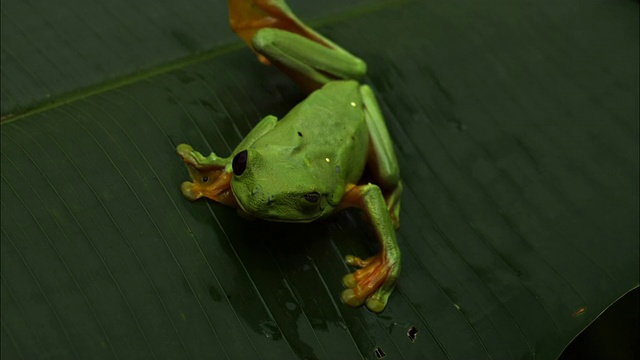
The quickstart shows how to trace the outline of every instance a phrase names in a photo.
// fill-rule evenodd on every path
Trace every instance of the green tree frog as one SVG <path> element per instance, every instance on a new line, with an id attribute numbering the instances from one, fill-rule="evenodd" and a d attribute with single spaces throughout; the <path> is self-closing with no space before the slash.
<path id="1" fill-rule="evenodd" d="M 261 62 L 277 66 L 309 92 L 309 96 L 280 120 L 273 116 L 263 118 L 240 143 L 229 157 L 221 157 L 213 153 L 206 157 L 186 144 L 178 145 L 177 151 L 187 165 L 192 181 L 184 182 L 181 187 L 182 195 L 191 200 L 206 197 L 261 219 L 286 222 L 308 222 L 328 216 L 346 208 L 356 207 L 365 213 L 381 245 L 381 252 L 365 260 L 351 255 L 346 256 L 347 263 L 360 269 L 343 277 L 345 288 L 341 295 L 343 302 L 354 307 L 365 304 L 371 311 L 380 312 L 385 308 L 400 271 L 401 259 L 395 233 L 399 225 L 400 197 L 402 190 L 399 169 L 388 130 L 374 95 L 368 86 L 359 84 L 357 80 L 366 74 L 366 64 L 304 24 L 294 15 L 283 0 L 229 0 L 230 23 L 232 28 L 255 52 Z M 368 181 L 362 180 L 366 172 Z"/>

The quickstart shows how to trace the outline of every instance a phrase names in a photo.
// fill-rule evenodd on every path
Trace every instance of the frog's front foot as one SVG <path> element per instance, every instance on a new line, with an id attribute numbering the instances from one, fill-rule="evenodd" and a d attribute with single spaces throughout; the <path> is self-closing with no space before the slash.
<path id="1" fill-rule="evenodd" d="M 181 191 L 184 197 L 192 201 L 204 197 L 211 199 L 229 206 L 235 206 L 236 202 L 230 188 L 231 173 L 226 172 L 220 169 L 199 170 L 187 163 L 187 165 L 192 181 L 186 181 L 181 184 Z"/>
<path id="2" fill-rule="evenodd" d="M 195 200 L 202 197 L 206 197 L 227 205 L 235 205 L 235 200 L 230 189 L 231 173 L 224 170 L 228 159 L 218 157 L 213 153 L 207 157 L 196 151 L 189 145 L 185 144 L 181 144 L 175 149 L 186 164 L 192 180 L 183 182 L 181 186 L 181 192 L 188 200 Z"/>
<path id="3" fill-rule="evenodd" d="M 177 146 L 176 150 L 178 154 L 183 160 L 187 164 L 192 166 L 197 169 L 207 169 L 212 167 L 216 165 L 210 164 L 209 158 L 214 157 L 214 153 L 208 158 L 203 156 L 200 152 L 194 150 L 190 145 L 186 144 L 181 144 Z"/>
<path id="4" fill-rule="evenodd" d="M 350 265 L 362 268 L 351 274 L 346 275 L 343 279 L 343 283 L 347 289 L 342 292 L 341 297 L 343 302 L 350 306 L 355 307 L 365 304 L 368 309 L 377 313 L 383 311 L 386 306 L 389 297 L 393 290 L 396 279 L 400 271 L 400 263 L 387 258 L 386 259 L 382 253 L 365 260 L 350 255 L 346 256 L 346 262 Z"/>
<path id="5" fill-rule="evenodd" d="M 184 162 L 193 166 L 197 164 L 196 160 L 193 156 L 192 154 L 194 150 L 190 145 L 186 144 L 181 144 L 176 147 L 176 151 L 181 158 L 182 158 Z"/>

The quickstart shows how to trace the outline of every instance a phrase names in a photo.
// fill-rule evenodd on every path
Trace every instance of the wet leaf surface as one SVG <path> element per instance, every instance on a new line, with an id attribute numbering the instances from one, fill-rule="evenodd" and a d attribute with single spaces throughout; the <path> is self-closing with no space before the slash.
<path id="1" fill-rule="evenodd" d="M 398 238 L 403 255 L 403 271 L 387 310 L 379 315 L 340 304 L 341 277 L 350 271 L 342 259 L 345 254 L 368 256 L 377 248 L 357 211 L 309 225 L 269 223 L 242 219 L 233 210 L 207 201 L 187 202 L 178 187 L 189 176 L 173 149 L 181 142 L 226 155 L 263 115 L 282 116 L 305 96 L 277 69 L 262 66 L 227 28 L 225 3 L 193 2 L 187 8 L 168 1 L 86 4 L 71 0 L 55 5 L 7 0 L 2 10 L 2 239 L 1 244 L 2 358 L 305 358 L 312 359 L 357 358 L 552 358 L 616 299 L 638 285 L 638 3 L 633 1 L 548 2 L 500 1 L 489 6 L 467 1 L 333 2 L 324 6 L 292 1 L 291 7 L 320 31 L 369 63 L 369 82 L 379 98 L 400 161 L 405 189 Z"/>

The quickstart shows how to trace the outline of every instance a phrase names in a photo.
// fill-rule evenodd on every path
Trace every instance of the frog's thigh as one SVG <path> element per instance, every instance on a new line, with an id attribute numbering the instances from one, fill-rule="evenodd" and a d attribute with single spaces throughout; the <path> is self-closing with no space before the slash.
<path id="1" fill-rule="evenodd" d="M 264 118 L 255 126 L 252 129 L 238 145 L 236 149 L 232 155 L 234 155 L 238 152 L 244 150 L 249 147 L 258 139 L 273 129 L 277 123 L 278 119 L 274 116 L 270 115 Z"/>
<path id="2" fill-rule="evenodd" d="M 366 72 L 366 64 L 360 59 L 341 49 L 335 49 L 329 48 L 295 33 L 273 28 L 263 28 L 256 33 L 252 40 L 254 49 L 271 61 L 283 67 L 287 70 L 291 70 L 319 84 L 324 84 L 336 78 L 345 79 L 360 79 Z"/>
<path id="3" fill-rule="evenodd" d="M 360 90 L 365 109 L 365 119 L 369 130 L 370 142 L 370 153 L 368 159 L 368 164 L 373 171 L 377 182 L 384 190 L 392 190 L 397 187 L 400 179 L 400 175 L 399 168 L 391 139 L 375 96 L 369 86 L 361 85 Z"/>

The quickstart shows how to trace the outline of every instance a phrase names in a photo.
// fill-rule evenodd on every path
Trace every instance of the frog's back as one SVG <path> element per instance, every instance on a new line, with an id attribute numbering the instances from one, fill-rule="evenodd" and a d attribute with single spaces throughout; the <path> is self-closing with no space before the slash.
<path id="1" fill-rule="evenodd" d="M 256 142 L 254 146 L 267 147 L 276 150 L 284 156 L 290 156 L 293 162 L 297 158 L 302 158 L 311 172 L 319 172 L 329 169 L 348 182 L 357 182 L 365 166 L 369 139 L 364 114 L 359 85 L 355 80 L 330 82 L 315 92 L 295 107 L 282 119 L 278 123 L 274 129 Z M 320 167 L 319 162 L 324 163 Z"/>

